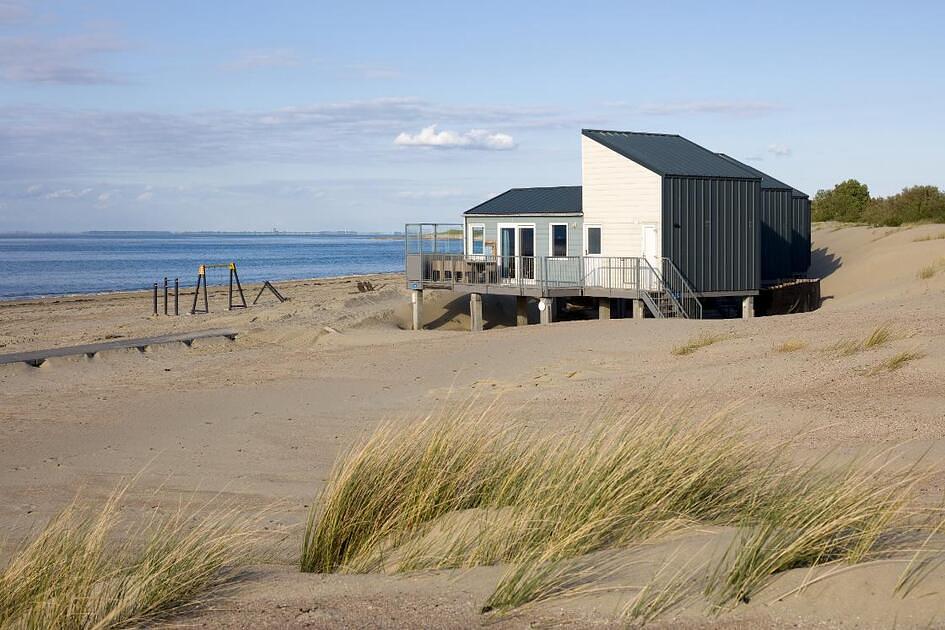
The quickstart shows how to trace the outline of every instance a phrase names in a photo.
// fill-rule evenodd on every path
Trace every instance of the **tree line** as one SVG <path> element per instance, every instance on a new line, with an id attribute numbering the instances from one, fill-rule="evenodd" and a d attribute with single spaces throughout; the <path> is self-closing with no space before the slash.
<path id="1" fill-rule="evenodd" d="M 901 192 L 887 197 L 871 197 L 867 185 L 852 178 L 838 184 L 832 190 L 819 190 L 812 201 L 812 217 L 814 221 L 834 221 L 862 223 L 878 226 L 897 226 L 908 223 L 931 222 L 945 222 L 945 193 L 935 186 L 916 186 L 904 188 Z"/>

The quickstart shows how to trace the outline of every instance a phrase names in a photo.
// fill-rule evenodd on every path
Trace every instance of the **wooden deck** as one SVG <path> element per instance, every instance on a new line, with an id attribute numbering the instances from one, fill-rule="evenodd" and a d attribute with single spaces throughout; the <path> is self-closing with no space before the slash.
<path id="1" fill-rule="evenodd" d="M 237 336 L 238 332 L 232 329 L 210 329 L 194 332 L 173 334 L 150 337 L 119 339 L 97 343 L 26 352 L 17 352 L 0 355 L 0 364 L 6 364 L 22 362 L 37 367 L 41 365 L 49 358 L 82 355 L 90 357 L 104 351 L 119 349 L 135 348 L 143 352 L 148 346 L 173 343 L 183 343 L 189 346 L 194 340 L 218 337 L 224 337 L 232 340 Z"/>

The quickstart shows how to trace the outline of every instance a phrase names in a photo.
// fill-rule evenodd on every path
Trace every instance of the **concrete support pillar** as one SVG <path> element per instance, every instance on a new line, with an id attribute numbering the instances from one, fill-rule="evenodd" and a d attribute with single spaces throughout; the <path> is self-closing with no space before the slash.
<path id="1" fill-rule="evenodd" d="M 423 290 L 411 290 L 412 316 L 412 330 L 421 330 L 423 325 L 422 311 L 423 299 Z"/>
<path id="2" fill-rule="evenodd" d="M 742 303 L 742 319 L 748 319 L 753 318 L 755 313 L 754 300 L 754 296 L 744 296 Z"/>
<path id="3" fill-rule="evenodd" d="M 599 319 L 604 320 L 611 319 L 611 302 L 610 298 L 602 297 L 598 299 L 598 303 Z"/>
<path id="4" fill-rule="evenodd" d="M 475 293 L 470 293 L 470 328 L 471 332 L 478 332 L 483 330 L 482 301 L 481 294 Z"/>
<path id="5" fill-rule="evenodd" d="M 633 299 L 632 316 L 635 319 L 640 319 L 644 318 L 644 307 L 642 299 Z"/>
<path id="6" fill-rule="evenodd" d="M 526 296 L 516 296 L 516 326 L 524 326 L 528 325 L 527 307 L 528 299 Z"/>
<path id="7" fill-rule="evenodd" d="M 540 324 L 549 324 L 553 322 L 553 309 L 554 305 L 553 298 L 546 298 L 544 297 L 539 299 Z"/>

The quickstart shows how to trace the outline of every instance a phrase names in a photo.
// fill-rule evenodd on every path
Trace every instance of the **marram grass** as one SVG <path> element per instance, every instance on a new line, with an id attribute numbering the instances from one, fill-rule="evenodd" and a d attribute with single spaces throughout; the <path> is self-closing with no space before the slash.
<path id="1" fill-rule="evenodd" d="M 168 517 L 155 517 L 141 526 L 127 529 L 120 514 L 120 506 L 126 487 L 116 491 L 99 510 L 84 509 L 74 504 L 62 511 L 35 537 L 18 548 L 0 574 L 0 628 L 21 628 L 98 629 L 139 626 L 181 611 L 213 593 L 231 579 L 237 566 L 245 560 L 253 542 L 258 539 L 257 532 L 233 512 L 184 507 Z"/>
<path id="2" fill-rule="evenodd" d="M 740 534 L 705 586 L 706 597 L 718 609 L 748 600 L 780 571 L 832 562 L 858 562 L 885 552 L 905 523 L 918 472 L 894 472 L 871 461 L 858 461 L 840 470 L 819 464 L 799 468 L 778 457 L 785 444 L 766 449 L 753 444 L 746 432 L 727 412 L 692 421 L 693 410 L 609 410 L 581 423 L 583 430 L 559 433 L 521 428 L 495 406 L 477 412 L 473 402 L 452 412 L 398 425 L 389 422 L 339 459 L 319 500 L 312 507 L 304 536 L 300 564 L 306 572 L 396 572 L 422 569 L 503 565 L 507 567 L 482 609 L 500 612 L 583 589 L 607 568 L 588 560 L 609 549 L 630 548 L 686 527 L 720 525 L 737 527 Z M 648 620 L 674 601 L 678 583 L 659 595 L 651 588 L 628 617 Z"/>

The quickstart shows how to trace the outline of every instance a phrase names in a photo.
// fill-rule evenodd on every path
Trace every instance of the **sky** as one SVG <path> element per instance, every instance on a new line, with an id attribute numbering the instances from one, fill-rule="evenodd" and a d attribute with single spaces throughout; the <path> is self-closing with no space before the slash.
<path id="1" fill-rule="evenodd" d="M 556 2 L 385 2 L 104 1 L 40 2 L 0 0 L 0 231 L 165 230 L 399 230 L 408 221 L 458 221 L 465 210 L 511 187 L 581 184 L 580 129 L 595 128 L 676 133 L 742 160 L 810 194 L 853 176 L 869 185 L 872 194 L 886 195 L 915 184 L 945 185 L 945 37 L 945 2 Z"/>

